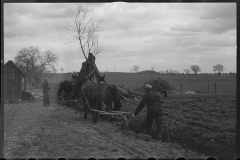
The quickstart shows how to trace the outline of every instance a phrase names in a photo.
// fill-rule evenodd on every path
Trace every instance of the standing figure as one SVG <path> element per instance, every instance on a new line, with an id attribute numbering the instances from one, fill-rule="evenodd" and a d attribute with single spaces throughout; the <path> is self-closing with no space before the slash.
<path id="1" fill-rule="evenodd" d="M 142 110 L 146 103 L 147 105 L 147 112 L 145 126 L 146 124 L 146 131 L 149 136 L 151 131 L 153 121 L 154 119 L 157 126 L 157 138 L 158 140 L 162 140 L 162 127 L 163 129 L 162 120 L 162 109 L 159 95 L 151 91 L 152 86 L 148 84 L 146 84 L 145 87 L 146 93 L 143 97 L 136 109 L 132 117 L 137 116 L 141 110 Z"/>
<path id="2" fill-rule="evenodd" d="M 52 88 L 48 87 L 48 78 L 45 78 L 43 84 L 42 82 L 43 92 L 43 106 L 46 107 L 46 105 L 50 106 L 50 104 L 48 90 Z"/>

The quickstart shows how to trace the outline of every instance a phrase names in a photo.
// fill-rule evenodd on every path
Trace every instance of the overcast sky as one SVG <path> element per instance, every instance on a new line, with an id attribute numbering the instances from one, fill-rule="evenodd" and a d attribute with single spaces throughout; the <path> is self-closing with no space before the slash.
<path id="1" fill-rule="evenodd" d="M 199 65 L 202 73 L 211 72 L 214 65 L 221 64 L 226 68 L 225 72 L 236 72 L 236 3 L 150 3 L 132 3 L 117 2 L 113 3 L 87 4 L 93 9 L 95 17 L 100 17 L 104 20 L 99 31 L 99 43 L 104 46 L 105 50 L 96 57 L 96 63 L 100 71 L 111 71 L 122 72 L 130 72 L 130 68 L 135 65 L 140 66 L 140 71 L 145 70 L 149 70 L 153 67 L 157 71 L 163 71 L 171 69 L 181 72 L 185 69 L 190 69 L 190 65 Z M 84 58 L 78 43 L 68 43 L 73 40 L 66 31 L 61 30 L 61 26 L 71 23 L 71 19 L 65 10 L 75 4 L 59 3 L 4 3 L 4 57 L 5 63 L 9 60 L 14 60 L 14 58 L 22 47 L 37 46 L 43 51 L 50 50 L 60 58 L 56 67 L 59 72 L 62 66 L 65 72 L 79 71 Z"/>

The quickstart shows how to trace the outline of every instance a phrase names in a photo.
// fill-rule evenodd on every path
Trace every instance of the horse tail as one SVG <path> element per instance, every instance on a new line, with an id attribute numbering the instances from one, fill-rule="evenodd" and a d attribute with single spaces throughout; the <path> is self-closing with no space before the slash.
<path id="1" fill-rule="evenodd" d="M 114 101 L 114 110 L 119 111 L 120 110 L 122 106 L 120 96 L 120 94 L 117 87 L 114 85 L 111 84 L 107 86 L 111 89 L 112 96 Z"/>
<path id="2" fill-rule="evenodd" d="M 67 91 L 69 95 L 72 91 L 72 86 L 70 81 L 67 81 Z"/>
<path id="3" fill-rule="evenodd" d="M 120 95 L 118 89 L 115 85 L 112 85 L 110 86 L 111 88 L 114 99 L 115 100 L 116 100 L 120 99 Z"/>

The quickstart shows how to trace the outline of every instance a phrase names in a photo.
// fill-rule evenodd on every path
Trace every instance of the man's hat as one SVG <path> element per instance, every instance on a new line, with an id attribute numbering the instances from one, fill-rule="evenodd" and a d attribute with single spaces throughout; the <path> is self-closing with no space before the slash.
<path id="1" fill-rule="evenodd" d="M 146 84 L 145 87 L 147 89 L 152 88 L 152 86 L 148 84 Z"/>

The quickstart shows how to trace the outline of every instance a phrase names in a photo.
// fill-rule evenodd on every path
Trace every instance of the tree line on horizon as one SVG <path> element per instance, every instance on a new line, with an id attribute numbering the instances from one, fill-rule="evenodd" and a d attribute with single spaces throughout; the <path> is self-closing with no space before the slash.
<path id="1" fill-rule="evenodd" d="M 177 70 L 170 69 L 166 69 L 166 71 L 159 71 L 160 74 L 188 74 L 186 75 L 191 74 L 191 70 L 195 76 L 196 74 L 197 76 L 197 73 L 201 72 L 201 67 L 200 69 L 199 65 L 192 65 L 191 64 L 190 69 L 184 69 L 182 73 L 181 73 Z M 233 72 L 226 73 L 222 73 L 225 69 L 225 67 L 223 65 L 219 64 L 213 66 L 213 72 L 215 73 L 200 73 L 203 74 L 217 74 L 219 76 L 222 74 L 237 74 Z M 131 73 L 136 73 L 141 72 L 139 71 L 140 69 L 140 67 L 136 65 L 134 65 L 130 70 Z M 156 72 L 154 68 L 152 67 L 151 66 L 151 70 L 147 70 L 147 71 L 151 71 Z M 145 71 L 141 71 L 142 72 L 143 72 Z"/>

